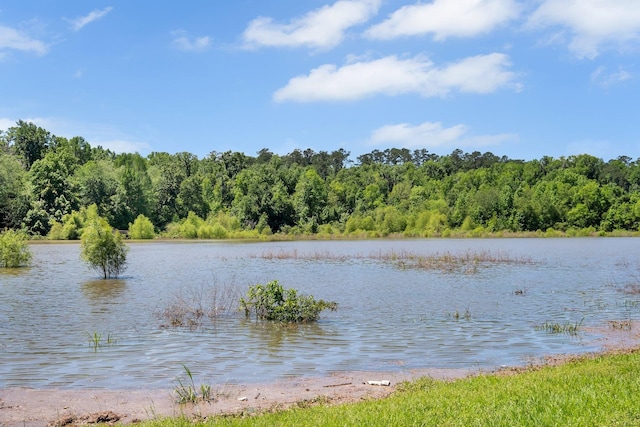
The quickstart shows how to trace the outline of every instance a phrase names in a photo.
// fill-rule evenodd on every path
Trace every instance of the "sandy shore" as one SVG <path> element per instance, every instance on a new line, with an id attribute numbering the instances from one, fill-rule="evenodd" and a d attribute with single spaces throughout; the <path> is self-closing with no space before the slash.
<path id="1" fill-rule="evenodd" d="M 393 391 L 397 383 L 425 375 L 441 379 L 460 378 L 468 375 L 472 372 L 467 370 L 427 369 L 401 373 L 359 372 L 340 373 L 328 377 L 289 379 L 266 384 L 212 386 L 213 401 L 195 404 L 176 404 L 174 390 L 68 390 L 12 388 L 0 390 L 0 425 L 10 427 L 84 424 L 99 421 L 127 423 L 167 416 L 203 417 L 223 413 L 249 413 L 264 410 L 282 409 L 301 402 L 319 400 L 333 403 L 352 402 L 364 399 L 384 397 Z M 388 381 L 390 385 L 370 385 L 369 381 Z"/>
<path id="2" fill-rule="evenodd" d="M 70 390 L 11 388 L 0 389 L 0 427 L 69 426 L 100 422 L 114 422 L 126 424 L 158 417 L 183 415 L 194 418 L 218 414 L 243 413 L 282 409 L 301 403 L 317 401 L 331 403 L 355 402 L 359 400 L 384 397 L 394 391 L 398 383 L 424 376 L 429 376 L 436 379 L 450 379 L 461 378 L 478 372 L 470 369 L 425 369 L 390 373 L 372 372 L 345 372 L 326 377 L 289 379 L 266 384 L 238 384 L 212 385 L 213 401 L 195 404 L 176 404 L 174 390 Z M 634 322 L 624 329 L 613 327 L 607 328 L 605 337 L 600 343 L 605 352 L 640 346 L 640 322 Z M 563 355 L 557 355 L 539 363 L 555 363 L 563 359 Z M 388 381 L 390 385 L 370 385 L 369 381 Z"/>

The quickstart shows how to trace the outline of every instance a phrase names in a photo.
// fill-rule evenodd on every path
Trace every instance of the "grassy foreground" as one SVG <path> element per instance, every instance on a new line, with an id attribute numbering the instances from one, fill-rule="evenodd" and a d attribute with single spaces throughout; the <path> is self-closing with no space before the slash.
<path id="1" fill-rule="evenodd" d="M 491 374 L 453 381 L 438 381 L 425 378 L 402 385 L 388 398 L 338 406 L 322 405 L 248 417 L 236 416 L 217 417 L 198 423 L 182 418 L 169 418 L 143 423 L 142 426 L 183 426 L 192 425 L 215 426 L 406 426 L 640 426 L 640 348 L 624 353 L 587 356 L 556 366 L 533 367 L 516 374 Z"/>

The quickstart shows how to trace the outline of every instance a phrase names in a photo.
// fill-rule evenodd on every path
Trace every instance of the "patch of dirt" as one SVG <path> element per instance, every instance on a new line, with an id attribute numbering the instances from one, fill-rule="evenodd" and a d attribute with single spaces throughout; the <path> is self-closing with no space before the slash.
<path id="1" fill-rule="evenodd" d="M 87 415 L 81 417 L 69 416 L 62 417 L 48 424 L 49 427 L 58 427 L 93 424 L 109 424 L 111 425 L 119 421 L 121 417 L 111 411 L 103 412 Z"/>
<path id="2" fill-rule="evenodd" d="M 337 404 L 385 397 L 395 390 L 397 383 L 425 376 L 441 379 L 461 378 L 471 374 L 471 370 L 459 369 L 426 369 L 398 373 L 362 372 L 342 372 L 327 377 L 287 379 L 266 384 L 251 384 L 247 385 L 229 384 L 217 387 L 212 385 L 213 401 L 191 404 L 177 404 L 172 390 L 71 390 L 14 388 L 0 389 L 0 427 L 33 427 L 42 426 L 57 427 L 107 423 L 128 424 L 159 417 L 183 415 L 196 420 L 216 415 L 240 413 L 248 414 L 285 409 L 294 406 L 309 406 L 317 404 Z M 390 385 L 370 385 L 369 381 L 385 383 L 389 380 Z"/>

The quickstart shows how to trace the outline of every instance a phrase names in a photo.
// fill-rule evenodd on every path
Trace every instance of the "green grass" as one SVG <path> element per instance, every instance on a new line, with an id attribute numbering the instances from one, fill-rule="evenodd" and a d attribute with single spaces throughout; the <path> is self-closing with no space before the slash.
<path id="1" fill-rule="evenodd" d="M 145 427 L 185 426 L 190 425 L 216 426 L 441 426 L 640 426 L 640 350 L 624 354 L 597 355 L 593 357 L 584 357 L 560 365 L 531 368 L 515 374 L 498 374 L 482 375 L 454 381 L 439 381 L 426 378 L 403 384 L 389 398 L 335 406 L 319 404 L 315 406 L 253 416 L 216 416 L 205 422 L 196 423 L 185 418 L 168 418 L 142 423 Z"/>

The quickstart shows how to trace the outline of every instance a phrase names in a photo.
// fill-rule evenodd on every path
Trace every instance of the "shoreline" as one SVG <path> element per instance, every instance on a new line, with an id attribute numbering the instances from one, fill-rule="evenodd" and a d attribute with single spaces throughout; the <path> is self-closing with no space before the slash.
<path id="1" fill-rule="evenodd" d="M 129 424 L 161 417 L 184 416 L 191 418 L 200 418 L 213 415 L 260 412 L 284 409 L 298 404 L 318 402 L 337 404 L 384 397 L 396 390 L 396 384 L 426 376 L 442 380 L 462 379 L 480 371 L 469 369 L 439 369 L 429 368 L 400 372 L 368 372 L 362 371 L 342 372 L 322 377 L 281 379 L 270 383 L 212 385 L 212 401 L 205 402 L 178 404 L 174 389 L 131 390 L 83 389 L 79 390 L 57 389 L 10 388 L 0 389 L 0 425 L 4 427 L 27 427 L 72 425 L 100 421 Z"/>
<path id="2" fill-rule="evenodd" d="M 533 360 L 519 366 L 503 366 L 490 371 L 469 368 L 449 369 L 426 368 L 397 372 L 359 371 L 341 372 L 321 377 L 303 377 L 282 379 L 268 383 L 211 385 L 212 401 L 182 404 L 177 403 L 175 389 L 145 389 L 123 390 L 89 389 L 38 389 L 17 387 L 0 389 L 0 427 L 33 427 L 48 426 L 57 427 L 101 423 L 131 424 L 163 417 L 184 417 L 196 419 L 225 414 L 258 414 L 262 412 L 281 410 L 296 406 L 309 406 L 315 404 L 334 404 L 353 403 L 365 400 L 384 398 L 395 391 L 397 384 L 427 376 L 437 380 L 455 380 L 483 374 L 510 375 L 541 366 L 551 366 L 601 355 L 640 351 L 640 321 L 634 321 L 629 330 L 608 330 L 606 336 L 601 339 L 601 351 L 578 354 L 556 354 Z"/>
<path id="3" fill-rule="evenodd" d="M 504 366 L 491 370 L 472 368 L 447 369 L 429 368 L 390 372 L 368 371 L 347 371 L 319 377 L 297 377 L 278 380 L 268 383 L 211 385 L 212 401 L 184 404 L 177 403 L 175 389 L 146 389 L 118 390 L 96 389 L 39 389 L 22 387 L 0 388 L 0 427 L 11 427 L 70 426 L 101 422 L 106 423 L 130 424 L 157 418 L 182 416 L 193 419 L 224 414 L 257 414 L 267 411 L 281 410 L 299 405 L 355 403 L 362 400 L 383 398 L 395 391 L 397 384 L 427 376 L 437 380 L 454 380 L 482 374 L 511 375 L 541 366 L 552 366 L 572 361 L 601 355 L 640 351 L 640 321 L 629 321 L 628 328 L 597 328 L 603 337 L 597 340 L 601 350 L 579 354 L 557 354 L 531 360 L 519 366 Z"/>

